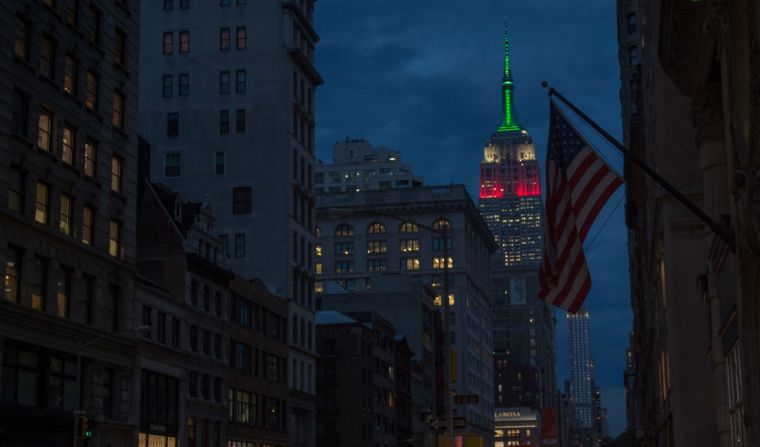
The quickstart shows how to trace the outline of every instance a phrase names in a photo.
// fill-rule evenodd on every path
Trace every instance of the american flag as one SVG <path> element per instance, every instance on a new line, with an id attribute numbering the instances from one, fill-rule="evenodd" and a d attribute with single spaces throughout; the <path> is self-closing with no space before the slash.
<path id="1" fill-rule="evenodd" d="M 546 218 L 543 257 L 539 273 L 539 298 L 573 313 L 577 311 L 590 291 L 591 280 L 583 250 L 583 243 L 595 219 L 608 199 L 623 182 L 620 176 L 609 167 L 570 123 L 552 100 L 550 106 L 550 127 L 546 169 L 547 177 Z"/>

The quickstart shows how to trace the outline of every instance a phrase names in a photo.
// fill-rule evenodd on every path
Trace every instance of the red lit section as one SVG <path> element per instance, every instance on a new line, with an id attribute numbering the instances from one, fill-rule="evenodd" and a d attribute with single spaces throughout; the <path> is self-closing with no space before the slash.
<path id="1" fill-rule="evenodd" d="M 495 163 L 483 163 L 481 166 L 481 175 L 480 192 L 479 196 L 481 199 L 496 198 L 501 198 L 504 194 L 504 190 L 502 180 L 500 174 L 499 165 Z"/>
<path id="2" fill-rule="evenodd" d="M 481 163 L 480 188 L 479 197 L 483 199 L 500 198 L 515 195 L 519 197 L 524 197 L 539 196 L 541 192 L 540 180 L 538 167 L 536 162 L 518 163 L 503 165 L 496 163 Z"/>
<path id="3" fill-rule="evenodd" d="M 521 165 L 518 171 L 518 178 L 516 191 L 517 197 L 522 197 L 537 196 L 541 194 L 539 172 L 537 164 L 535 162 L 531 163 L 525 163 Z"/>

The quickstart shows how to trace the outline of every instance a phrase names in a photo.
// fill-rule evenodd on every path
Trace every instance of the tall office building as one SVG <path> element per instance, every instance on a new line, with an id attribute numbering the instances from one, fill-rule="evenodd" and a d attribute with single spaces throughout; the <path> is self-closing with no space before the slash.
<path id="1" fill-rule="evenodd" d="M 533 143 L 528 131 L 520 126 L 516 119 L 515 94 L 510 59 L 509 36 L 505 26 L 504 49 L 504 69 L 502 83 L 502 119 L 497 129 L 485 143 L 484 157 L 480 167 L 480 211 L 498 243 L 499 253 L 491 262 L 490 294 L 492 298 L 494 338 L 494 373 L 496 380 L 496 407 L 530 407 L 537 409 L 552 407 L 555 401 L 556 384 L 554 340 L 555 322 L 551 307 L 536 298 L 538 287 L 538 267 L 541 259 L 542 239 L 542 205 L 539 167 Z M 515 382 L 515 377 L 523 377 L 519 384 Z"/>
<path id="2" fill-rule="evenodd" d="M 0 257 L 4 283 L 0 305 L 0 446 L 71 446 L 77 422 L 72 410 L 82 409 L 93 428 L 91 444 L 126 447 L 137 431 L 140 374 L 135 362 L 139 341 L 133 334 L 136 202 L 138 68 L 139 5 L 131 1 L 64 2 L 47 0 L 5 0 L 0 3 L 0 151 Z"/>
<path id="3" fill-rule="evenodd" d="M 575 411 L 575 417 L 580 430 L 590 430 L 594 428 L 594 389 L 595 385 L 594 378 L 594 364 L 590 348 L 589 311 L 582 310 L 575 314 L 567 313 L 568 339 L 568 369 L 570 381 L 570 395 Z"/>
<path id="4" fill-rule="evenodd" d="M 305 341 L 313 338 L 313 311 L 311 253 L 313 246 L 313 201 L 315 89 L 322 81 L 314 65 L 314 49 L 318 37 L 312 25 L 314 0 L 282 0 L 262 2 L 243 0 L 195 1 L 175 0 L 142 0 L 140 71 L 140 132 L 151 143 L 151 180 L 164 183 L 190 201 L 207 201 L 213 205 L 218 232 L 227 249 L 232 270 L 248 279 L 260 278 L 272 293 L 290 300 L 291 344 L 288 367 L 291 396 L 289 403 L 289 446 L 313 445 L 315 370 L 314 350 Z M 300 331 L 306 331 L 310 336 L 301 338 Z"/>

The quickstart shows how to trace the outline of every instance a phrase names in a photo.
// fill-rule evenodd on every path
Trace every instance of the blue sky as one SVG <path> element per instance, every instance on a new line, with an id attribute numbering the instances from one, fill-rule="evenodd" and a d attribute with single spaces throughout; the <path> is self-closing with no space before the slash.
<path id="1" fill-rule="evenodd" d="M 516 86 L 516 105 L 520 124 L 532 134 L 542 166 L 545 159 L 548 117 L 548 99 L 539 82 L 547 80 L 614 135 L 620 137 L 619 74 L 617 59 L 615 2 L 600 0 L 570 2 L 555 0 L 435 0 L 320 0 L 316 3 L 315 26 L 322 39 L 316 51 L 317 66 L 326 82 L 317 91 L 317 157 L 329 162 L 333 142 L 347 138 L 367 138 L 375 145 L 383 145 L 402 151 L 402 156 L 428 184 L 463 183 L 476 194 L 483 144 L 499 123 L 504 18 L 509 21 L 511 63 Z M 591 231 L 589 240 L 599 233 L 587 254 L 594 286 L 586 302 L 591 315 L 592 348 L 596 361 L 598 382 L 610 414 L 610 433 L 615 435 L 625 427 L 625 394 L 621 382 L 631 322 L 629 298 L 627 250 L 622 187 L 610 200 Z M 564 314 L 557 313 L 557 356 L 560 381 L 567 376 L 566 328 Z M 586 127 L 581 129 L 620 173 L 623 158 L 597 138 Z"/>

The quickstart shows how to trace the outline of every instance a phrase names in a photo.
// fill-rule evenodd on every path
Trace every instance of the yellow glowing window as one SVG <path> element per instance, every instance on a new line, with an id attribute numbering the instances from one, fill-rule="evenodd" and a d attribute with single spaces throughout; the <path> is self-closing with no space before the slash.
<path id="1" fill-rule="evenodd" d="M 434 305 L 440 307 L 442 304 L 441 295 L 436 295 L 434 299 Z M 449 306 L 454 306 L 455 304 L 455 295 L 451 293 L 449 295 Z"/>
<path id="2" fill-rule="evenodd" d="M 434 257 L 433 260 L 433 268 L 436 269 L 443 269 L 445 265 L 444 264 L 444 257 Z M 449 256 L 451 257 L 448 257 L 448 268 L 453 268 L 454 264 L 453 263 L 453 257 Z"/>

